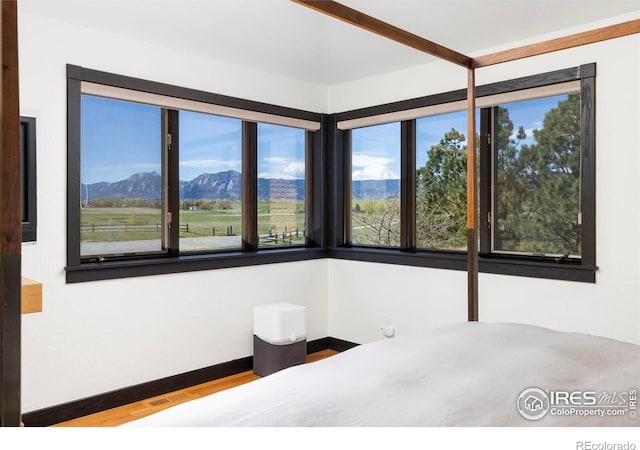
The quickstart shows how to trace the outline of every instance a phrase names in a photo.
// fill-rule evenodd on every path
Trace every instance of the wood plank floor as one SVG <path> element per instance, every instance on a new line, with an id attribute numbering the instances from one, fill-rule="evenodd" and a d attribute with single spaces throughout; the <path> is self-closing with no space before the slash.
<path id="1" fill-rule="evenodd" d="M 251 371 L 241 373 L 212 381 L 126 405 L 54 425 L 56 427 L 110 427 L 120 425 L 136 419 L 144 417 L 178 404 L 206 396 L 224 390 L 247 383 L 260 378 Z M 324 350 L 307 356 L 307 363 L 317 361 L 334 355 L 339 352 L 332 350 Z"/>

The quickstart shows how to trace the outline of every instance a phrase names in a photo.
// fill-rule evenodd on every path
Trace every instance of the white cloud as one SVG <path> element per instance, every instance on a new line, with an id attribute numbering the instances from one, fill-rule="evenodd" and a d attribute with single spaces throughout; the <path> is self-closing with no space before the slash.
<path id="1" fill-rule="evenodd" d="M 259 173 L 258 176 L 259 178 L 272 179 L 285 179 L 289 180 L 294 179 L 305 179 L 305 163 L 300 161 L 296 161 L 289 164 L 285 167 L 274 171 Z"/>
<path id="2" fill-rule="evenodd" d="M 352 173 L 352 180 L 358 181 L 359 180 L 378 180 L 393 179 L 397 179 L 400 177 L 388 168 L 388 167 L 380 165 L 371 165 L 366 167 L 362 170 L 357 170 Z"/>
<path id="3" fill-rule="evenodd" d="M 304 178 L 305 174 L 305 163 L 301 161 L 296 161 L 289 164 L 283 169 L 283 173 L 285 177 L 295 179 L 300 179 Z"/>
<path id="4" fill-rule="evenodd" d="M 399 175 L 394 172 L 387 166 L 394 161 L 389 158 L 372 156 L 364 154 L 354 154 L 352 157 L 352 167 L 359 169 L 352 172 L 352 180 L 373 180 L 398 179 Z"/>
<path id="5" fill-rule="evenodd" d="M 271 156 L 273 157 L 265 157 L 264 156 L 263 161 L 274 164 L 285 164 L 291 161 L 291 158 L 283 157 Z"/>
<path id="6" fill-rule="evenodd" d="M 352 157 L 352 167 L 365 167 L 373 165 L 380 165 L 385 166 L 392 162 L 392 159 L 389 158 L 372 156 L 364 154 L 354 154 Z"/>
<path id="7" fill-rule="evenodd" d="M 214 168 L 218 169 L 223 168 L 239 168 L 241 165 L 241 161 L 237 160 L 226 160 L 204 159 L 198 160 L 184 160 L 180 162 L 180 167 L 187 168 Z"/>

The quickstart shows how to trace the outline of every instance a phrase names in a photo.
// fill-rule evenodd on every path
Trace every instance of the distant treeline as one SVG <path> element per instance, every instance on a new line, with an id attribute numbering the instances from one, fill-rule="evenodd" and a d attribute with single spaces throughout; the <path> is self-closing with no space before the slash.
<path id="1" fill-rule="evenodd" d="M 140 207 L 161 209 L 161 203 L 159 200 L 139 198 L 99 198 L 101 199 L 90 200 L 88 204 L 84 204 L 83 207 L 107 208 L 109 207 L 113 208 L 126 207 Z"/>
<path id="2" fill-rule="evenodd" d="M 206 210 L 229 210 L 234 209 L 234 206 L 237 207 L 238 202 L 227 200 L 211 200 L 200 199 L 196 200 L 186 200 L 180 202 L 180 209 L 185 210 L 193 209 Z"/>
<path id="3" fill-rule="evenodd" d="M 161 202 L 158 200 L 139 198 L 102 198 L 93 200 L 83 207 L 106 208 L 138 207 L 161 209 Z M 211 200 L 200 199 L 196 200 L 189 200 L 181 201 L 179 206 L 181 210 L 197 209 L 200 210 L 230 210 L 238 207 L 236 202 L 228 200 Z"/>

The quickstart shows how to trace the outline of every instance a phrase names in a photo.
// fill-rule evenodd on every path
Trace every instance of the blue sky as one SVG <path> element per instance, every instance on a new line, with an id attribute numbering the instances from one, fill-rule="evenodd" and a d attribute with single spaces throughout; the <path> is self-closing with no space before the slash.
<path id="1" fill-rule="evenodd" d="M 392 123 L 354 129 L 352 133 L 352 180 L 367 180 L 400 179 L 400 122 Z M 443 139 L 445 133 L 454 128 L 466 135 L 466 111 L 452 113 L 418 119 L 416 125 L 416 140 L 417 148 L 416 159 L 417 167 L 421 167 L 426 163 L 428 150 Z"/>
<path id="2" fill-rule="evenodd" d="M 242 172 L 242 120 L 199 113 L 184 111 L 179 111 L 180 129 L 180 161 L 179 168 L 181 180 L 190 180 L 204 173 L 215 173 L 230 170 Z"/>
<path id="3" fill-rule="evenodd" d="M 421 118 L 416 121 L 416 167 L 423 167 L 427 161 L 428 157 L 428 152 L 431 147 L 438 144 L 443 139 L 445 134 L 453 129 L 455 129 L 466 137 L 467 135 L 467 110 L 445 114 Z M 476 127 L 479 127 L 479 117 L 477 113 L 476 118 Z"/>
<path id="4" fill-rule="evenodd" d="M 530 145 L 535 142 L 532 131 L 542 127 L 545 114 L 551 109 L 557 106 L 558 102 L 567 99 L 567 95 L 556 96 L 502 105 L 501 106 L 508 109 L 510 118 L 514 125 L 514 133 L 512 136 L 514 140 L 519 126 L 523 126 L 527 136 L 521 143 Z"/>
<path id="5" fill-rule="evenodd" d="M 83 95 L 82 152 L 82 183 L 119 181 L 139 172 L 161 171 L 161 109 L 157 107 Z M 185 111 L 180 111 L 180 180 L 190 180 L 203 173 L 213 173 L 229 170 L 241 171 L 241 132 L 242 124 L 241 120 Z M 398 179 L 400 175 L 400 123 L 391 123 L 352 130 L 352 180 Z M 267 124 L 258 124 L 258 176 L 264 178 L 304 179 L 305 163 L 305 130 Z M 429 148 L 439 142 L 447 132 L 454 128 L 466 135 L 466 111 L 461 111 L 417 120 L 417 168 L 425 164 Z M 525 143 L 533 143 L 532 130 L 541 127 L 545 113 L 567 96 L 559 96 L 504 105 L 509 111 L 516 133 L 519 126 L 523 126 L 528 134 Z"/>
<path id="6" fill-rule="evenodd" d="M 258 126 L 258 178 L 305 179 L 305 131 L 301 129 L 260 123 Z"/>
<path id="7" fill-rule="evenodd" d="M 112 182 L 121 180 L 140 172 L 161 171 L 161 108 L 157 107 L 91 96 L 83 96 L 82 103 L 83 112 L 82 133 L 82 182 L 87 184 L 103 181 Z M 186 111 L 179 111 L 180 127 L 180 180 L 190 180 L 204 173 L 215 173 L 228 170 L 242 171 L 242 120 Z M 258 177 L 270 178 L 305 179 L 305 130 L 266 124 L 258 124 Z"/>
<path id="8" fill-rule="evenodd" d="M 400 123 L 391 123 L 355 129 L 352 134 L 352 180 L 360 180 L 398 179 L 400 175 Z M 453 128 L 467 136 L 467 115 L 465 110 L 456 112 L 417 119 L 416 125 L 416 167 L 423 167 L 427 160 L 429 149 L 440 142 L 446 133 Z M 535 142 L 532 131 L 541 128 L 545 113 L 557 105 L 558 101 L 566 99 L 566 95 L 558 96 L 500 105 L 509 110 L 510 117 L 514 124 L 514 140 L 519 126 L 524 126 L 527 136 L 520 144 L 531 144 Z M 476 113 L 476 126 L 479 127 L 479 111 Z"/>
<path id="9" fill-rule="evenodd" d="M 355 129 L 352 132 L 351 142 L 352 150 L 352 180 L 371 180 L 394 179 L 400 178 L 400 122 L 391 123 Z"/>
<path id="10" fill-rule="evenodd" d="M 122 101 L 104 99 L 98 97 L 82 96 L 82 140 L 81 161 L 82 183 L 92 183 L 100 181 L 112 182 L 127 178 L 135 173 L 156 171 L 159 173 L 161 169 L 161 108 Z"/>

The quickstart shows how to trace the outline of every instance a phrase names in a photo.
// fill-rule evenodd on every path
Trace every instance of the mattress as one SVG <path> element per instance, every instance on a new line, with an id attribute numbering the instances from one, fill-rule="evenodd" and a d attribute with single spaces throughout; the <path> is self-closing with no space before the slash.
<path id="1" fill-rule="evenodd" d="M 362 345 L 321 361 L 290 368 L 241 386 L 173 407 L 130 423 L 124 426 L 199 426 L 320 427 L 466 426 L 638 426 L 636 395 L 640 384 L 640 346 L 585 334 L 561 332 L 530 325 L 506 323 L 493 324 L 472 322 L 453 325 L 411 336 L 403 336 Z"/>

